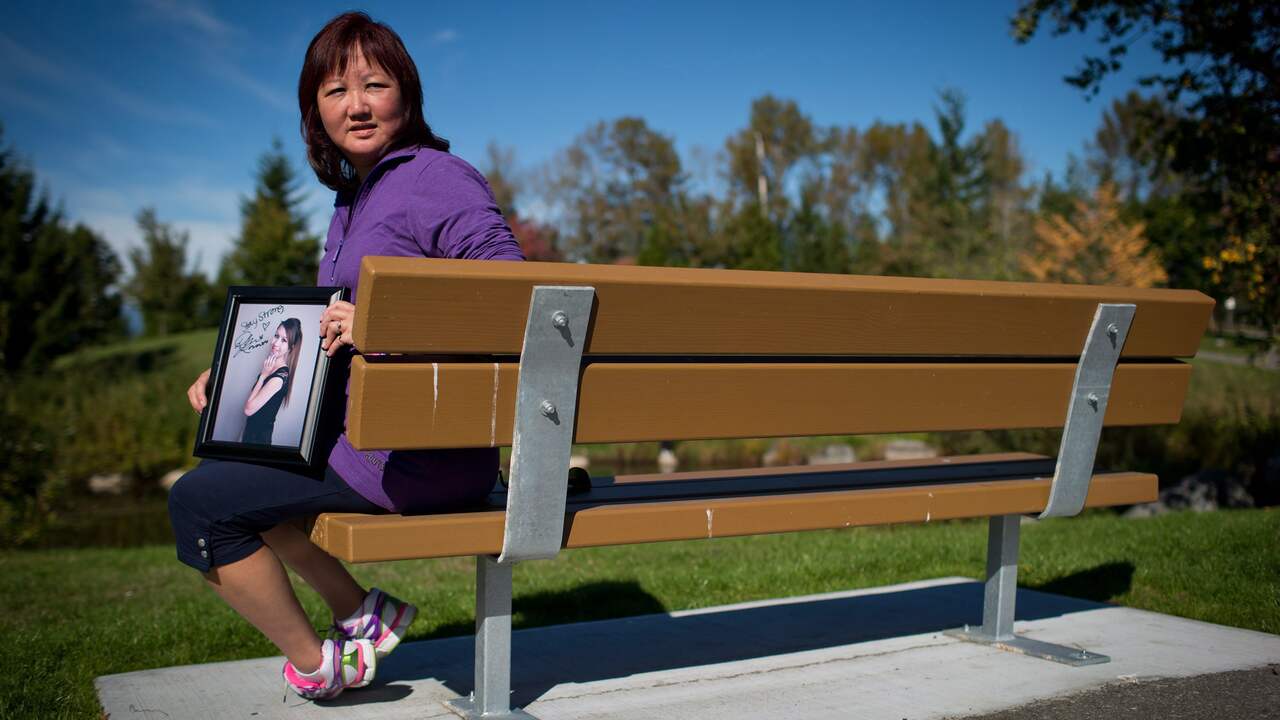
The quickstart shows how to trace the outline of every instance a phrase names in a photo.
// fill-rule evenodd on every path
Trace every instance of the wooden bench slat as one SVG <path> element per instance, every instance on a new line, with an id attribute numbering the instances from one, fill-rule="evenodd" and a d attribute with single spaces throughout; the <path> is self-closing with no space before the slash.
<path id="1" fill-rule="evenodd" d="M 576 509 L 571 503 L 566 519 L 566 548 L 574 548 L 915 522 L 1039 512 L 1046 506 L 1051 482 L 1049 478 L 776 495 L 615 504 Z M 352 563 L 421 558 L 499 554 L 503 545 L 504 511 L 493 510 L 425 516 L 378 516 L 334 513 L 318 516 L 311 539 L 330 554 Z M 1093 507 L 1154 502 L 1158 493 L 1156 475 L 1125 472 L 1094 475 L 1085 506 Z"/>
<path id="2" fill-rule="evenodd" d="M 596 307 L 586 352 L 590 354 L 857 355 L 1078 357 L 1098 302 L 1138 303 L 1138 310 L 1124 350 L 1125 357 L 1193 357 L 1214 303 L 1200 292 L 1181 290 L 700 269 L 368 257 L 363 260 L 354 344 L 364 352 L 447 354 L 520 354 L 531 289 L 535 285 L 590 285 L 596 288 Z"/>
<path id="3" fill-rule="evenodd" d="M 858 434 L 1061 426 L 1065 418 L 1076 365 L 1069 363 L 963 363 L 592 363 L 585 368 L 581 380 L 575 440 L 583 444 L 681 439 Z M 353 361 L 347 430 L 352 444 L 359 449 L 404 449 L 510 445 L 519 367 L 514 363 L 413 363 L 371 362 L 359 357 Z M 1177 423 L 1192 369 L 1185 363 L 1123 363 L 1117 370 L 1105 423 L 1112 426 Z"/>

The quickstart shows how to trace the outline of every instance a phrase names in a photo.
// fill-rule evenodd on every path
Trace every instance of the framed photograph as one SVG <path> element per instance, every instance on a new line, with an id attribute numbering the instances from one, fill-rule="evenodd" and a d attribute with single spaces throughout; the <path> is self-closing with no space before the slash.
<path id="1" fill-rule="evenodd" d="M 318 328 L 322 313 L 331 302 L 348 299 L 346 287 L 268 287 L 234 286 L 229 289 L 206 390 L 209 401 L 201 415 L 194 452 L 195 456 L 310 466 L 326 458 L 315 458 L 330 360 L 321 349 Z"/>

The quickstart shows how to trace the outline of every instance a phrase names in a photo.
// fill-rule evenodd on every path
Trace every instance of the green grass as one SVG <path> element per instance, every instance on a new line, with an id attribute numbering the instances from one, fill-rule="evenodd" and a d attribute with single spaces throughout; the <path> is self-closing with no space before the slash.
<path id="1" fill-rule="evenodd" d="M 171 546 L 141 548 L 20 551 L 0 553 L 0 630 L 20 644 L 0 662 L 0 718 L 96 718 L 101 713 L 91 683 L 96 676 L 148 668 L 273 655 L 276 650 L 205 589 L 194 572 L 176 562 Z M 985 559 L 985 523 L 971 521 L 569 551 L 554 561 L 524 564 L 515 572 L 515 627 L 571 622 L 871 586 L 950 575 L 981 576 Z M 1280 625 L 1280 511 L 1247 510 L 1126 520 L 1108 512 L 1091 512 L 1077 519 L 1048 521 L 1024 527 L 1021 585 L 1277 634 Z M 415 600 L 425 611 L 410 636 L 413 640 L 471 633 L 473 561 L 457 558 L 353 566 L 357 579 Z M 301 599 L 318 627 L 329 621 L 317 596 L 304 588 Z"/>
<path id="2" fill-rule="evenodd" d="M 198 372 L 209 366 L 217 337 L 217 329 L 203 329 L 159 337 L 130 339 L 116 343 L 94 346 L 57 358 L 53 364 L 54 369 L 65 370 L 120 358 L 126 358 L 153 353 L 170 354 L 185 368 Z"/>

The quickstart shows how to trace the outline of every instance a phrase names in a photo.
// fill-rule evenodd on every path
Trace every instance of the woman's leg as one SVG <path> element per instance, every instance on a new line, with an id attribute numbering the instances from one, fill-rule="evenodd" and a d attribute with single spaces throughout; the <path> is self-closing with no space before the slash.
<path id="1" fill-rule="evenodd" d="M 292 664 L 301 672 L 311 672 L 319 668 L 322 658 L 322 643 L 302 608 L 285 571 L 275 553 L 264 545 L 246 557 L 226 565 L 211 568 L 203 577 L 219 596 L 277 646 Z"/>
<path id="2" fill-rule="evenodd" d="M 336 619 L 346 618 L 355 613 L 365 598 L 366 590 L 359 585 L 340 561 L 314 545 L 300 527 L 292 522 L 284 522 L 260 534 L 263 540 L 285 564 L 293 570 L 324 599 Z"/>
<path id="3" fill-rule="evenodd" d="M 201 572 L 217 594 L 276 645 L 300 671 L 306 672 L 319 666 L 321 643 L 300 605 L 277 553 L 264 543 L 263 536 L 292 519 L 323 512 L 386 512 L 359 496 L 330 470 L 321 477 L 284 468 L 240 462 L 206 460 L 179 480 L 170 490 L 169 512 L 176 539 L 178 559 Z M 364 596 L 351 603 L 350 594 L 361 590 L 339 562 L 327 563 L 313 554 L 321 552 L 309 543 L 299 529 L 294 535 L 280 534 L 282 553 L 299 564 L 304 579 L 315 580 L 327 602 L 354 611 Z"/>

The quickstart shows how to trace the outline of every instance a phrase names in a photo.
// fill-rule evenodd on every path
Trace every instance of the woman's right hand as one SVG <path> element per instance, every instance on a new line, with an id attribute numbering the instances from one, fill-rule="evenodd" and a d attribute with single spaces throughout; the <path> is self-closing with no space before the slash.
<path id="1" fill-rule="evenodd" d="M 274 351 L 270 351 L 264 360 L 261 372 L 261 377 L 267 377 L 277 369 L 283 366 L 283 356 Z"/>
<path id="2" fill-rule="evenodd" d="M 187 395 L 190 403 L 197 414 L 201 413 L 207 404 L 206 388 L 209 377 L 211 373 L 211 369 L 207 369 L 201 373 L 193 384 L 188 388 Z"/>

